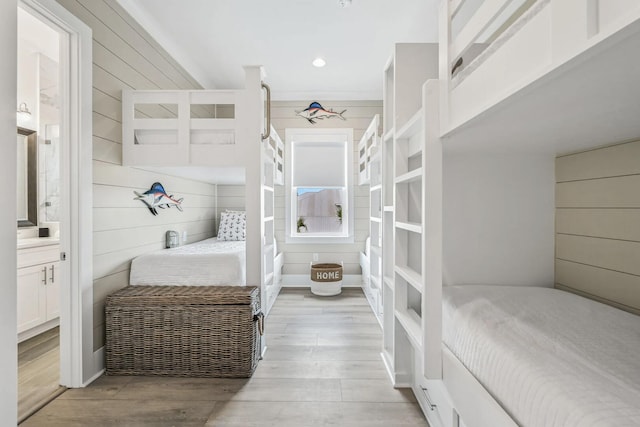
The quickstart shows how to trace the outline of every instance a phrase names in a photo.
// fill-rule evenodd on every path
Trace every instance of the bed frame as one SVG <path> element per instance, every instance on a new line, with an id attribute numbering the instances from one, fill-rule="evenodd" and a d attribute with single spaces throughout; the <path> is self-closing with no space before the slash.
<path id="1" fill-rule="evenodd" d="M 281 286 L 279 280 L 283 254 L 274 254 L 274 213 L 274 185 L 282 185 L 284 150 L 284 145 L 270 123 L 270 94 L 268 86 L 263 83 L 264 74 L 261 67 L 245 67 L 245 88 L 237 90 L 174 90 L 122 91 L 123 123 L 123 165 L 142 168 L 183 167 L 234 168 L 245 175 L 246 192 L 245 196 L 246 218 L 246 284 L 259 284 L 261 289 L 261 298 L 268 310 L 273 304 Z M 266 88 L 266 110 L 264 92 Z"/>
<path id="2" fill-rule="evenodd" d="M 623 0 L 542 0 L 530 1 L 497 26 L 507 30 L 489 39 L 493 42 L 479 55 L 452 74 L 452 70 L 460 58 L 473 51 L 485 31 L 503 18 L 511 2 L 507 0 L 485 0 L 458 33 L 452 37 L 452 20 L 464 5 L 466 0 L 444 0 L 440 12 L 439 79 L 425 82 L 423 104 L 426 131 L 423 141 L 427 162 L 421 166 L 430 173 L 422 196 L 429 201 L 425 231 L 430 240 L 425 256 L 427 266 L 422 304 L 422 336 L 405 333 L 393 338 L 405 342 L 404 348 L 413 348 L 413 353 L 407 356 L 409 368 L 399 371 L 388 365 L 395 387 L 411 387 L 432 427 L 512 427 L 518 425 L 482 385 L 442 343 L 442 286 L 451 272 L 443 268 L 443 246 L 450 237 L 443 234 L 443 188 L 446 193 L 442 171 L 448 167 L 447 154 L 465 152 L 475 155 L 491 155 L 518 150 L 544 152 L 552 163 L 556 154 L 587 149 L 639 137 L 639 127 L 624 126 L 629 133 L 603 133 L 591 140 L 567 142 L 557 140 L 542 148 L 535 147 L 535 137 L 524 141 L 518 130 L 508 126 L 488 128 L 487 124 L 509 123 L 510 113 L 555 102 L 584 106 L 594 103 L 588 92 L 556 91 L 560 86 L 572 80 L 578 68 L 581 81 L 596 83 L 592 88 L 608 87 L 606 79 L 599 70 L 598 56 L 611 54 L 620 58 L 633 58 L 640 38 L 640 4 Z M 626 99 L 622 91 L 599 101 L 605 111 L 616 110 L 615 102 Z M 585 122 L 596 119 L 588 108 L 582 116 L 574 110 L 568 114 Z M 553 125 L 541 109 L 546 137 L 553 134 Z M 610 128 L 629 123 L 629 116 L 610 116 L 615 123 Z M 629 81 L 629 89 L 638 78 L 623 73 L 618 76 Z M 521 146 L 492 144 L 496 142 L 523 141 Z M 531 285 L 553 285 L 534 281 Z"/>

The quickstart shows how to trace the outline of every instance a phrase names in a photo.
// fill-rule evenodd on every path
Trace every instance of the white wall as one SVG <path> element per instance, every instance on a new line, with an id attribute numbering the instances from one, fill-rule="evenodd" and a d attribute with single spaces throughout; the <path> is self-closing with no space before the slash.
<path id="1" fill-rule="evenodd" d="M 359 252 L 364 250 L 364 243 L 369 233 L 369 187 L 354 185 L 355 224 L 354 225 L 355 239 L 354 243 L 344 244 L 285 244 L 285 195 L 283 186 L 277 186 L 275 193 L 275 235 L 278 243 L 278 247 L 284 254 L 284 263 L 283 274 L 300 275 L 309 275 L 309 264 L 313 259 L 313 254 L 318 252 L 319 262 L 329 262 L 344 261 L 344 274 L 361 274 L 359 263 Z M 314 100 L 282 101 L 272 103 L 272 124 L 280 136 L 284 140 L 286 128 L 354 128 L 354 139 L 353 182 L 357 184 L 358 157 L 357 148 L 358 143 L 376 113 L 382 115 L 382 101 L 321 101 L 324 108 L 338 111 L 347 110 L 344 114 L 345 121 L 335 118 L 322 120 L 318 120 L 316 124 L 311 124 L 301 117 L 296 116 L 296 110 L 303 110 Z"/>
<path id="2" fill-rule="evenodd" d="M 0 284 L 0 319 L 0 375 L 3 385 L 0 389 L 0 416 L 3 425 L 15 426 L 17 422 L 17 347 L 16 304 L 16 197 L 7 197 L 0 212 Z M 3 141 L 13 141 L 16 137 L 16 115 L 17 101 L 16 96 L 17 62 L 17 2 L 13 0 L 0 2 L 0 16 L 4 17 L 3 24 L 0 28 L 0 50 L 3 54 L 3 59 L 0 63 L 0 136 Z M 16 188 L 16 144 L 6 144 L 1 150 L 5 160 L 0 172 L 0 180 L 7 189 Z"/>
<path id="3" fill-rule="evenodd" d="M 444 229 L 443 268 L 444 283 L 448 285 L 465 284 L 487 284 L 552 286 L 554 279 L 554 158 L 550 155 L 516 154 L 445 153 L 444 165 L 444 200 L 443 225 Z"/>
<path id="4" fill-rule="evenodd" d="M 93 198 L 94 205 L 93 286 L 93 346 L 96 351 L 104 344 L 104 301 L 107 295 L 128 284 L 130 260 L 142 253 L 164 248 L 166 230 L 187 231 L 189 242 L 213 236 L 214 232 L 216 197 L 215 185 L 122 166 L 122 125 L 121 90 L 126 89 L 189 89 L 200 88 L 197 82 L 150 37 L 114 0 L 58 0 L 58 2 L 90 27 L 93 32 Z M 140 201 L 135 200 L 133 191 L 144 192 L 156 181 L 161 182 L 169 193 L 184 199 L 182 213 L 173 208 L 161 210 L 158 216 L 153 216 Z M 166 114 L 174 114 L 169 110 L 161 110 Z"/>

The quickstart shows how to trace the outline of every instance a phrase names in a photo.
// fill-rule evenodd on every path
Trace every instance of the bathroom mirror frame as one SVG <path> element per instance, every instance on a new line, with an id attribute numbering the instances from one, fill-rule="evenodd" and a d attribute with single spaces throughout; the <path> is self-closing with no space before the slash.
<path id="1" fill-rule="evenodd" d="M 38 176 L 37 171 L 37 133 L 35 130 L 18 127 L 17 134 L 25 136 L 27 147 L 27 157 L 25 165 L 17 165 L 18 169 L 25 166 L 27 169 L 27 182 L 26 186 L 27 196 L 27 219 L 17 219 L 18 227 L 34 227 L 38 225 L 37 218 L 38 214 L 37 197 L 37 180 Z"/>

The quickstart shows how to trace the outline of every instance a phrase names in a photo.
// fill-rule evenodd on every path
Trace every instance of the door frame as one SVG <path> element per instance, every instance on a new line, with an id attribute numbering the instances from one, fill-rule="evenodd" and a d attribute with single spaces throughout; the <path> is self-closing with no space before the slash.
<path id="1" fill-rule="evenodd" d="M 68 108 L 61 108 L 61 188 L 68 190 L 62 193 L 60 231 L 60 251 L 66 254 L 66 261 L 61 262 L 61 274 L 60 329 L 60 384 L 69 387 L 84 387 L 100 374 L 103 363 L 93 355 L 93 289 L 92 154 L 92 31 L 87 25 L 54 0 L 18 0 L 18 7 L 59 29 L 62 35 L 61 58 L 68 58 L 61 68 L 61 75 L 66 87 L 61 88 L 61 98 Z"/>

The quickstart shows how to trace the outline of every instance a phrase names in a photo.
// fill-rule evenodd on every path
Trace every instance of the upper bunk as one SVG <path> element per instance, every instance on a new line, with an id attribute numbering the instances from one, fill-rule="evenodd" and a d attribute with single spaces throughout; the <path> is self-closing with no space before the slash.
<path id="1" fill-rule="evenodd" d="M 441 121 L 441 136 L 446 150 L 512 150 L 551 153 L 564 153 L 637 138 L 640 133 L 640 122 L 637 118 L 640 107 L 640 55 L 640 2 L 627 0 L 444 0 L 440 12 L 440 78 L 444 87 Z"/>
<path id="2" fill-rule="evenodd" d="M 263 89 L 267 89 L 268 99 L 268 86 L 262 83 L 263 74 L 260 67 L 245 67 L 246 80 L 244 89 L 234 90 L 125 90 L 122 94 L 123 132 L 123 165 L 144 168 L 171 168 L 171 172 L 180 176 L 180 171 L 201 167 L 219 169 L 221 178 L 230 174 L 244 175 L 246 168 L 256 167 L 254 156 L 257 141 L 264 141 L 265 154 L 274 161 L 274 184 L 283 184 L 284 144 L 271 125 L 269 115 L 269 108 L 264 108 Z"/>

